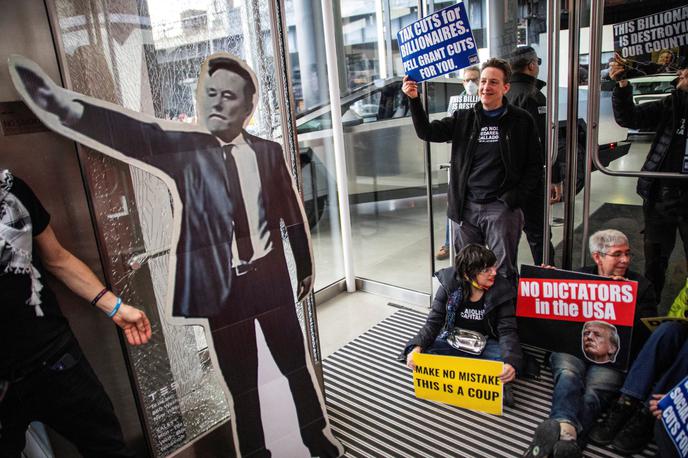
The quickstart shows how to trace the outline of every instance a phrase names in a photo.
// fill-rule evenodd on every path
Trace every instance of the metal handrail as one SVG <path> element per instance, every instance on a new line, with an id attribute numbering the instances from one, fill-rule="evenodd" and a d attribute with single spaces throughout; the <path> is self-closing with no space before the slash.
<path id="1" fill-rule="evenodd" d="M 599 107 L 600 103 L 599 91 L 591 91 L 588 100 L 588 119 L 594 121 L 590 123 L 592 130 L 588 128 L 587 145 L 587 150 L 592 152 L 592 161 L 597 169 L 606 175 L 628 177 L 674 178 L 684 179 L 688 179 L 688 174 L 670 172 L 622 171 L 611 170 L 602 164 L 599 158 L 599 152 L 597 147 L 599 122 Z M 603 31 L 603 25 L 604 1 L 600 0 L 592 0 L 591 23 L 597 27 L 590 27 L 590 56 L 589 87 L 598 87 L 600 84 L 600 71 L 601 39 Z"/>
<path id="2" fill-rule="evenodd" d="M 547 88 L 547 121 L 549 128 L 548 143 L 545 158 L 546 162 L 545 197 L 544 202 L 545 208 L 543 226 L 543 261 L 548 262 L 550 255 L 550 246 L 548 234 L 550 233 L 551 206 L 549 202 L 549 189 L 551 185 L 553 159 L 557 153 L 558 149 L 558 107 L 559 101 L 558 86 L 559 82 L 558 69 L 560 24 L 557 14 L 559 10 L 559 0 L 549 0 L 547 5 L 548 41 L 548 49 L 547 53 L 548 63 Z"/>
<path id="3" fill-rule="evenodd" d="M 589 91 L 587 116 L 589 121 L 589 127 L 586 139 L 587 151 L 590 152 L 586 161 L 584 196 L 583 221 L 583 237 L 581 247 L 581 259 L 583 264 L 587 253 L 587 242 L 589 227 L 590 195 L 591 191 L 589 186 L 592 166 L 593 163 L 598 171 L 610 176 L 633 177 L 668 178 L 688 179 L 688 174 L 677 173 L 673 172 L 619 171 L 609 169 L 600 162 L 598 145 L 599 133 L 600 91 Z M 590 45 L 589 70 L 589 88 L 595 88 L 600 87 L 600 67 L 601 45 L 603 31 L 604 13 L 604 0 L 592 0 L 591 7 L 591 23 L 589 39 Z"/>
<path id="4" fill-rule="evenodd" d="M 572 269 L 572 255 L 574 224 L 577 171 L 578 123 L 577 125 L 578 113 L 579 49 L 580 41 L 580 13 L 583 1 L 575 0 L 568 3 L 568 21 L 569 41 L 568 54 L 569 58 L 568 79 L 567 110 L 567 141 L 566 148 L 568 168 L 565 197 L 565 220 L 563 238 L 562 268 L 567 269 Z"/>

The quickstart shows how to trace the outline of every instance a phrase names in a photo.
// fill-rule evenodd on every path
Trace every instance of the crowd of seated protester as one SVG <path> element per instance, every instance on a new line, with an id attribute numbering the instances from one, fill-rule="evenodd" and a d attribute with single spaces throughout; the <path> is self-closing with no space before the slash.
<path id="1" fill-rule="evenodd" d="M 524 457 L 581 458 L 588 442 L 603 446 L 609 444 L 622 455 L 641 452 L 654 435 L 662 458 L 677 456 L 675 448 L 658 420 L 661 414 L 657 401 L 688 374 L 688 324 L 677 321 L 664 323 L 651 333 L 640 318 L 657 317 L 657 302 L 653 285 L 644 277 L 630 269 L 632 253 L 627 236 L 618 230 L 608 229 L 593 233 L 589 240 L 589 251 L 594 264 L 581 267 L 576 271 L 609 278 L 613 280 L 638 282 L 630 355 L 628 373 L 610 366 L 619 350 L 618 337 L 614 328 L 603 321 L 587 321 L 582 336 L 586 359 L 562 352 L 551 352 L 546 363 L 551 366 L 554 384 L 549 418 L 539 424 Z M 472 244 L 463 248 L 456 256 L 452 266 L 436 272 L 439 283 L 427 321 L 405 347 L 400 357 L 410 368 L 414 368 L 413 356 L 416 352 L 504 361 L 504 369 L 500 379 L 504 385 L 504 404 L 511 408 L 517 406 L 512 382 L 523 373 L 524 355 L 520 344 L 515 315 L 517 291 L 513 283 L 497 274 L 495 254 L 483 246 Z M 484 346 L 479 350 L 461 348 L 455 335 L 466 332 L 477 333 L 486 337 Z M 684 318 L 688 309 L 688 282 L 671 306 L 670 315 Z M 588 345 L 591 353 L 599 349 L 600 360 L 588 355 Z"/>

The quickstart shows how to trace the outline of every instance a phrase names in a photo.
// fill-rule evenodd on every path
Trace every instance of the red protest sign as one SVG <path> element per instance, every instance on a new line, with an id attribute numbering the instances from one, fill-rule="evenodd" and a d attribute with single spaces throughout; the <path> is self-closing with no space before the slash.
<path id="1" fill-rule="evenodd" d="M 611 280 L 584 280 L 562 279 L 520 278 L 517 307 L 517 316 L 533 318 L 581 322 L 593 320 L 601 320 L 615 325 L 632 326 L 637 292 L 637 283 L 629 281 L 623 282 Z"/>
<path id="2" fill-rule="evenodd" d="M 567 353 L 596 364 L 606 364 L 618 369 L 625 369 L 628 365 L 630 346 L 632 336 L 638 285 L 632 281 L 618 281 L 590 274 L 529 266 L 522 266 L 518 292 L 516 312 L 519 335 L 522 343 L 542 348 L 549 351 Z"/>

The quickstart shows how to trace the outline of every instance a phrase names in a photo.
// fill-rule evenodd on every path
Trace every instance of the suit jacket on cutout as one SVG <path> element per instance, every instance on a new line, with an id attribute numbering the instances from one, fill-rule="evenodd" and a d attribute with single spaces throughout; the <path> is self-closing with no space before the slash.
<path id="1" fill-rule="evenodd" d="M 180 238 L 176 250 L 176 272 L 173 315 L 187 317 L 216 317 L 226 307 L 231 289 L 231 277 L 234 198 L 230 191 L 226 162 L 218 139 L 210 133 L 164 130 L 157 122 L 143 122 L 119 112 L 81 102 L 84 106 L 84 113 L 80 121 L 71 128 L 130 157 L 149 163 L 172 177 L 176 183 L 183 206 Z M 253 136 L 243 131 L 244 138 L 255 153 L 260 174 L 262 198 L 267 220 L 267 227 L 273 249 L 283 250 L 279 219 L 284 219 L 296 264 L 298 282 L 312 274 L 312 264 L 306 227 L 280 144 Z M 239 238 L 250 235 L 238 233 Z"/>

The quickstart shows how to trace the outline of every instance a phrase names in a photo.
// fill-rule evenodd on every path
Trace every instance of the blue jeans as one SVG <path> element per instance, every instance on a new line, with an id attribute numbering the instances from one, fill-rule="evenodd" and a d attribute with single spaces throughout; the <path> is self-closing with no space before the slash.
<path id="1" fill-rule="evenodd" d="M 567 422 L 575 426 L 580 437 L 584 437 L 590 429 L 598 415 L 608 407 L 611 401 L 615 399 L 622 384 L 624 377 L 623 373 L 607 367 L 585 362 L 574 356 L 564 353 L 552 353 L 550 360 L 554 379 L 554 386 L 550 418 L 559 421 Z"/>
<path id="2" fill-rule="evenodd" d="M 486 345 L 481 355 L 476 355 L 458 350 L 452 347 L 443 339 L 437 338 L 432 345 L 423 352 L 425 353 L 439 355 L 456 356 L 497 361 L 503 361 L 501 350 L 499 343 L 496 339 L 488 338 Z"/>
<path id="3" fill-rule="evenodd" d="M 644 401 L 652 394 L 665 394 L 682 380 L 688 373 L 688 325 L 676 322 L 665 322 L 655 330 L 642 348 L 630 370 L 623 386 L 620 392 L 639 400 Z"/>

